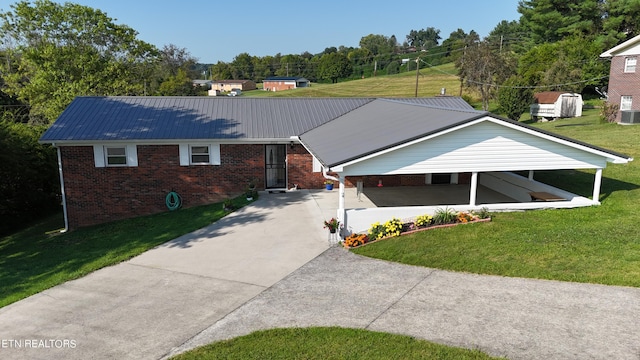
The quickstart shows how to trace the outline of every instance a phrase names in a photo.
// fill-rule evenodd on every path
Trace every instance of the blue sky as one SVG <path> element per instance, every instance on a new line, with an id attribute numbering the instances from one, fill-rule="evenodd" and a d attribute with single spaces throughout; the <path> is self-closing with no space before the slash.
<path id="1" fill-rule="evenodd" d="M 401 44 L 411 30 L 418 30 L 433 27 L 440 30 L 440 36 L 445 40 L 453 30 L 460 28 L 467 32 L 474 30 L 483 38 L 502 20 L 519 20 L 517 9 L 518 0 L 497 0 L 487 1 L 469 0 L 375 1 L 351 0 L 323 0 L 319 1 L 291 0 L 258 1 L 206 0 L 69 0 L 76 3 L 100 9 L 120 24 L 128 25 L 139 32 L 139 38 L 160 48 L 167 43 L 186 49 L 202 63 L 231 62 L 236 55 L 245 52 L 255 56 L 298 54 L 307 51 L 313 54 L 322 52 L 327 47 L 351 46 L 357 47 L 361 38 L 369 34 L 394 35 Z M 8 6 L 0 5 L 3 11 L 9 10 Z M 63 4 L 64 0 L 54 0 Z"/>

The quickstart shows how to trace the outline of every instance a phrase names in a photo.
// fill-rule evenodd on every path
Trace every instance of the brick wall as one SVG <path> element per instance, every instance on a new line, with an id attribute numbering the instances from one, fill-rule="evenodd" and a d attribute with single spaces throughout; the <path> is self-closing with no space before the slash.
<path id="1" fill-rule="evenodd" d="M 633 97 L 632 110 L 640 110 L 640 61 L 634 73 L 624 73 L 625 56 L 614 56 L 611 61 L 610 74 L 608 90 L 608 102 L 620 106 L 621 96 L 629 95 Z M 621 114 L 619 111 L 615 121 L 620 122 Z M 639 61 L 640 59 L 640 55 L 638 55 Z"/>
<path id="2" fill-rule="evenodd" d="M 258 190 L 263 190 L 265 181 L 265 166 L 264 145 L 237 144 L 233 145 L 221 144 L 221 165 L 179 166 L 179 145 L 137 145 L 138 167 L 95 167 L 92 146 L 61 147 L 63 170 L 69 225 L 70 229 L 166 211 L 165 196 L 173 190 L 181 196 L 184 208 L 216 202 L 244 193 L 250 180 L 255 179 Z M 312 157 L 303 146 L 296 144 L 292 146 L 287 145 L 288 189 L 297 184 L 300 189 L 323 189 L 324 178 L 321 172 L 313 172 Z M 425 175 L 376 175 L 370 176 L 348 177 L 345 182 L 347 187 L 354 187 L 359 180 L 364 181 L 364 187 L 376 187 L 381 179 L 384 186 L 407 186 L 424 185 Z M 465 182 L 461 173 L 460 182 Z"/>
<path id="3" fill-rule="evenodd" d="M 111 167 L 95 168 L 92 146 L 61 147 L 69 224 L 70 228 L 74 228 L 166 211 L 165 198 L 170 191 L 174 191 L 181 195 L 184 207 L 188 207 L 222 201 L 223 199 L 239 195 L 245 191 L 250 179 L 255 179 L 259 191 L 264 189 L 264 145 L 250 145 L 246 144 L 230 145 L 221 144 L 221 165 L 179 166 L 179 149 L 177 145 L 137 145 L 138 167 Z M 288 176 L 290 185 L 299 184 L 300 188 L 321 188 L 323 181 L 322 173 L 312 173 L 312 156 L 300 145 L 294 145 L 292 149 L 287 145 L 289 172 Z"/>

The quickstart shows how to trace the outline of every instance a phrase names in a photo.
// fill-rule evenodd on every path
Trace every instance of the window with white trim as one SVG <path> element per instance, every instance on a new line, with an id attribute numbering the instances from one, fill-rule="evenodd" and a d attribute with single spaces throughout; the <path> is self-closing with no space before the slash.
<path id="1" fill-rule="evenodd" d="M 94 161 L 96 167 L 134 167 L 138 166 L 137 151 L 137 146 L 134 144 L 111 144 L 107 145 L 101 144 L 93 145 Z"/>
<path id="2" fill-rule="evenodd" d="M 116 146 L 118 147 L 105 146 L 105 152 L 104 150 L 105 158 L 105 166 L 127 166 L 127 161 L 126 146 Z"/>
<path id="3" fill-rule="evenodd" d="M 210 164 L 210 159 L 209 146 L 202 146 L 198 145 L 189 147 L 190 151 L 190 164 Z"/>
<path id="4" fill-rule="evenodd" d="M 636 72 L 637 57 L 628 57 L 626 58 L 625 59 L 625 63 L 624 72 L 627 73 L 632 73 Z"/>
<path id="5" fill-rule="evenodd" d="M 631 110 L 632 108 L 632 96 L 626 95 L 628 96 L 621 96 L 620 109 L 621 110 Z"/>
<path id="6" fill-rule="evenodd" d="M 221 165 L 220 154 L 220 144 L 210 143 L 195 143 L 193 144 L 179 144 L 179 158 L 181 166 L 200 165 Z"/>

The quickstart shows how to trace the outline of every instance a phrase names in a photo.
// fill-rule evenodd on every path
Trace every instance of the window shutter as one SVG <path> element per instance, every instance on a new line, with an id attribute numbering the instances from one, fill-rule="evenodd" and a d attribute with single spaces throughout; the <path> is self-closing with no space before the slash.
<path id="1" fill-rule="evenodd" d="M 189 166 L 190 162 L 189 155 L 189 145 L 187 144 L 179 144 L 179 151 L 180 165 L 183 166 Z"/>
<path id="2" fill-rule="evenodd" d="M 210 147 L 210 163 L 213 165 L 219 165 L 221 164 L 220 145 L 221 144 L 211 144 Z"/>
<path id="3" fill-rule="evenodd" d="M 126 146 L 127 162 L 127 166 L 133 167 L 137 167 L 138 165 L 137 150 L 137 146 L 134 144 L 127 144 Z"/>
<path id="4" fill-rule="evenodd" d="M 104 148 L 102 145 L 93 145 L 94 159 L 95 167 L 105 167 L 105 163 Z"/>

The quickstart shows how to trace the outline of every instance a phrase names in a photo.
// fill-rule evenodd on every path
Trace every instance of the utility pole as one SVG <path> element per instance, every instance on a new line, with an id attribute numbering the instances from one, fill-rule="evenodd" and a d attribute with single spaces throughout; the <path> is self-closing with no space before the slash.
<path id="1" fill-rule="evenodd" d="M 417 65 L 416 72 L 416 77 L 415 94 L 416 99 L 418 96 L 418 91 L 419 73 L 419 57 L 417 57 L 416 60 L 416 67 Z"/>

